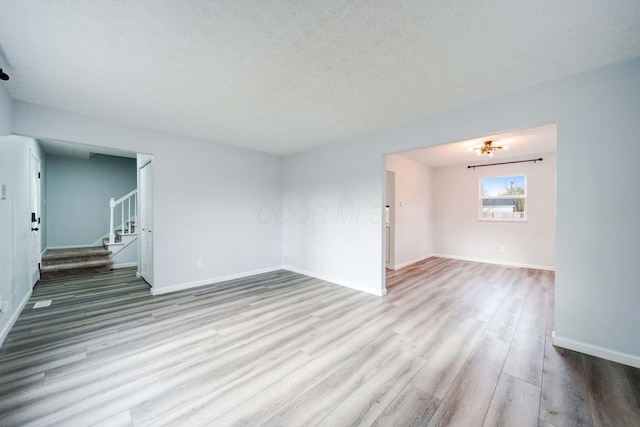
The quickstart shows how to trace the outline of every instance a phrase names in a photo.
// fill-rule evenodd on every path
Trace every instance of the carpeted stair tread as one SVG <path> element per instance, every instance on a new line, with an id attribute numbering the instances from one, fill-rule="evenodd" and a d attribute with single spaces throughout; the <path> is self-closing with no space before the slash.
<path id="1" fill-rule="evenodd" d="M 77 268 L 84 268 L 95 267 L 108 266 L 110 267 L 112 263 L 112 259 L 102 259 L 98 260 L 93 260 L 81 262 L 76 262 L 60 264 L 47 265 L 40 268 L 41 272 L 48 272 L 58 270 L 67 270 Z"/>
<path id="2" fill-rule="evenodd" d="M 40 273 L 42 279 L 60 278 L 109 271 L 113 263 L 111 257 L 112 252 L 100 247 L 93 246 L 89 247 L 61 249 L 47 249 L 42 257 Z"/>
<path id="3" fill-rule="evenodd" d="M 111 252 L 101 247 L 89 247 L 87 248 L 59 249 L 49 249 L 42 255 L 42 265 L 47 266 L 57 264 L 67 264 L 75 261 L 82 262 L 93 260 L 109 259 L 111 256 Z"/>
<path id="4" fill-rule="evenodd" d="M 44 253 L 42 257 L 43 261 L 45 259 L 49 260 L 81 257 L 86 256 L 103 256 L 112 254 L 101 246 L 92 246 L 90 247 L 73 248 L 59 249 L 47 249 Z"/>

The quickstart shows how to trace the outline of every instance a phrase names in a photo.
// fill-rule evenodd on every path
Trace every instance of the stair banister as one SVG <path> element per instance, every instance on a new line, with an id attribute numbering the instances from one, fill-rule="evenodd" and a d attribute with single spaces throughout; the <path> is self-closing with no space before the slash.
<path id="1" fill-rule="evenodd" d="M 110 198 L 110 219 L 109 244 L 115 243 L 114 210 L 119 205 L 121 205 L 121 234 L 133 234 L 131 224 L 133 218 L 137 218 L 137 189 L 134 190 L 117 200 Z M 127 203 L 127 210 L 128 216 L 125 218 L 125 213 L 124 204 Z M 133 210 L 133 217 L 131 214 L 131 210 L 132 198 L 134 203 Z M 128 223 L 128 226 L 125 230 L 125 224 Z"/>

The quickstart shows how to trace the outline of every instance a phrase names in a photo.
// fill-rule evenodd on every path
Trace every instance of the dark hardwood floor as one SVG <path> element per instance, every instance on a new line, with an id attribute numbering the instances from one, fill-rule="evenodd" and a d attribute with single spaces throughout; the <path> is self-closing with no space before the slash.
<path id="1" fill-rule="evenodd" d="M 257 425 L 336 426 L 359 425 L 400 426 L 420 425 L 595 426 L 640 426 L 640 370 L 553 347 L 553 273 L 460 261 L 432 258 L 387 275 L 388 296 L 378 297 L 286 271 L 282 271 L 161 296 L 151 296 L 147 285 L 130 269 L 73 279 L 57 279 L 38 282 L 32 297 L 0 350 L 0 426 L 45 425 Z M 33 309 L 35 302 L 53 300 L 49 307 Z"/>

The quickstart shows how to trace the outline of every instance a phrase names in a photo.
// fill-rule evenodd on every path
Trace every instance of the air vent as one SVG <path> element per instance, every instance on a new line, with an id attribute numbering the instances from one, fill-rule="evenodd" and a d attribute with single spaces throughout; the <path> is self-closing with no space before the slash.
<path id="1" fill-rule="evenodd" d="M 47 307 L 51 305 L 52 301 L 53 300 L 46 300 L 42 301 L 39 301 L 34 304 L 34 309 Z"/>

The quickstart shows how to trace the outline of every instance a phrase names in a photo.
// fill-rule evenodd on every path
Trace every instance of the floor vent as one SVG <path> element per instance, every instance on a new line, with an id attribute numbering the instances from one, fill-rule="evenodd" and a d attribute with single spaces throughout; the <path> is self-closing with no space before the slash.
<path id="1" fill-rule="evenodd" d="M 42 308 L 50 306 L 52 302 L 52 300 L 46 300 L 42 301 L 39 301 L 34 304 L 33 309 Z"/>

